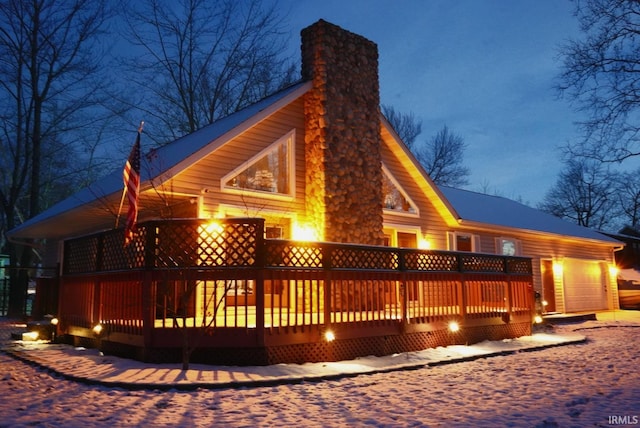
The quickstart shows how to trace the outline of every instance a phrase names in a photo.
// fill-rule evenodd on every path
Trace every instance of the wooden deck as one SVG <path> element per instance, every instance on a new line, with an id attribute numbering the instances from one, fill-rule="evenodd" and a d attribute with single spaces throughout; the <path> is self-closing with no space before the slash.
<path id="1" fill-rule="evenodd" d="M 134 245 L 123 249 L 118 230 L 67 242 L 65 248 L 66 264 L 59 282 L 59 335 L 97 339 L 91 330 L 97 323 L 105 326 L 99 342 L 140 348 L 146 357 L 156 350 L 182 346 L 179 330 L 202 338 L 197 342 L 204 348 L 224 349 L 236 358 L 245 349 L 262 349 L 262 361 L 294 361 L 336 357 L 336 346 L 331 344 L 334 357 L 327 356 L 323 331 L 335 329 L 341 355 L 356 355 L 367 352 L 397 352 L 454 339 L 446 332 L 448 321 L 456 320 L 464 330 L 454 338 L 465 343 L 492 337 L 511 337 L 530 333 L 533 307 L 531 259 L 471 253 L 461 253 L 326 243 L 308 243 L 264 239 L 263 222 L 258 219 L 234 219 L 214 232 L 196 220 L 152 222 L 141 225 Z"/>

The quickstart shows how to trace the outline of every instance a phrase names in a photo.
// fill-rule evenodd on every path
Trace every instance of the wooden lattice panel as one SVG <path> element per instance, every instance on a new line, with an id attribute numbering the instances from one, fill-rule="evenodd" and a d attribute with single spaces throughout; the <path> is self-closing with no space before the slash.
<path id="1" fill-rule="evenodd" d="M 409 270 L 430 271 L 456 271 L 458 268 L 458 258 L 456 254 L 452 253 L 420 251 L 410 250 L 412 251 L 406 251 L 402 254 L 405 258 L 405 268 Z"/>
<path id="2" fill-rule="evenodd" d="M 507 272 L 510 273 L 524 274 L 531 275 L 532 273 L 532 267 L 531 260 L 526 258 L 507 258 Z"/>
<path id="3" fill-rule="evenodd" d="M 126 246 L 124 246 L 124 230 L 120 229 L 114 230 L 104 233 L 102 242 L 101 265 L 99 270 L 108 271 L 128 269 L 136 269 L 144 267 L 144 246 L 146 231 L 146 227 L 138 227 L 131 242 Z"/>
<path id="4" fill-rule="evenodd" d="M 66 242 L 64 251 L 65 255 L 64 261 L 65 261 L 63 270 L 65 274 L 71 274 L 93 272 L 98 271 L 97 262 L 98 246 L 98 235 L 84 238 L 70 240 Z"/>
<path id="5" fill-rule="evenodd" d="M 504 259 L 505 258 L 488 255 L 483 255 L 470 253 L 459 256 L 461 257 L 461 268 L 463 271 L 486 272 L 505 272 Z"/>
<path id="6" fill-rule="evenodd" d="M 249 222 L 227 222 L 222 224 L 210 225 L 194 225 L 195 229 L 186 233 L 192 237 L 185 242 L 193 246 L 195 241 L 199 244 L 196 252 L 197 266 L 254 266 L 257 260 L 257 251 L 259 235 L 262 230 L 260 224 Z"/>
<path id="7" fill-rule="evenodd" d="M 323 254 L 321 246 L 310 244 L 294 243 L 290 241 L 276 240 L 268 240 L 266 243 L 266 266 L 283 267 L 322 268 L 323 263 Z"/>
<path id="8" fill-rule="evenodd" d="M 512 323 L 489 325 L 474 327 L 468 327 L 463 329 L 465 336 L 465 343 L 472 344 L 487 340 L 493 341 L 524 336 L 532 335 L 532 324 L 528 322 L 523 323 Z"/>
<path id="9" fill-rule="evenodd" d="M 337 246 L 331 249 L 331 268 L 338 268 L 363 269 L 372 269 L 395 270 L 399 268 L 399 259 L 397 251 L 390 249 L 389 250 L 377 249 L 373 247 L 364 248 L 344 246 Z"/>
<path id="10" fill-rule="evenodd" d="M 197 255 L 198 229 L 199 224 L 192 222 L 173 222 L 159 224 L 154 230 L 155 264 L 156 267 L 187 267 L 196 266 Z"/>

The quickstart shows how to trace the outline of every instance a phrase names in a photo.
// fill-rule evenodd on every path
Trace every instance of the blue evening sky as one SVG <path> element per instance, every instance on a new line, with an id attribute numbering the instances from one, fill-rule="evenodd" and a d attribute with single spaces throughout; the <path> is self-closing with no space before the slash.
<path id="1" fill-rule="evenodd" d="M 421 140 L 429 139 L 445 125 L 462 137 L 467 145 L 464 162 L 471 172 L 469 189 L 518 199 L 535 206 L 555 182 L 561 165 L 559 146 L 579 136 L 574 123 L 579 117 L 565 100 L 558 99 L 553 87 L 561 66 L 557 51 L 560 44 L 579 35 L 577 20 L 573 15 L 573 3 L 564 0 L 275 0 L 289 15 L 292 53 L 299 64 L 299 31 L 321 18 L 367 38 L 378 44 L 381 101 L 401 112 L 412 113 L 423 122 Z"/>

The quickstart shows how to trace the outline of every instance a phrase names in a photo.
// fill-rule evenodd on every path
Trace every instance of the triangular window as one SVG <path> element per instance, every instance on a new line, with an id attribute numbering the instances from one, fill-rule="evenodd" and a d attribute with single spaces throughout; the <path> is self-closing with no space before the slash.
<path id="1" fill-rule="evenodd" d="M 226 190 L 246 192 L 248 191 L 276 195 L 293 196 L 294 192 L 293 184 L 295 176 L 293 158 L 295 132 L 291 131 L 286 135 L 233 171 L 222 178 L 222 188 Z"/>
<path id="2" fill-rule="evenodd" d="M 385 166 L 383 165 L 382 169 L 383 171 L 383 206 L 384 210 L 391 211 L 397 213 L 401 213 L 414 215 L 418 215 L 418 210 L 413 202 L 406 194 L 397 181 L 392 176 Z"/>

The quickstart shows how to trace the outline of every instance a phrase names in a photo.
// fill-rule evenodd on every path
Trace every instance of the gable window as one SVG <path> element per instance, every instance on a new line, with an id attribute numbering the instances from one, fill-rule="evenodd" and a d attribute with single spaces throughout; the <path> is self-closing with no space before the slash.
<path id="1" fill-rule="evenodd" d="M 222 178 L 222 189 L 226 191 L 247 193 L 252 192 L 267 195 L 293 196 L 295 175 L 294 166 L 294 144 L 295 134 L 293 130 L 286 135 L 233 171 Z"/>
<path id="2" fill-rule="evenodd" d="M 448 249 L 451 251 L 478 252 L 480 251 L 480 237 L 477 235 L 467 233 L 457 232 L 447 232 Z"/>
<path id="3" fill-rule="evenodd" d="M 497 254 L 508 256 L 517 256 L 521 255 L 521 246 L 519 241 L 515 239 L 511 238 L 496 238 L 496 244 Z"/>
<path id="4" fill-rule="evenodd" d="M 392 176 L 388 169 L 384 165 L 382 166 L 383 172 L 383 206 L 384 210 L 396 213 L 401 213 L 413 215 L 417 215 L 418 211 L 414 203 L 410 199 L 398 183 Z"/>

